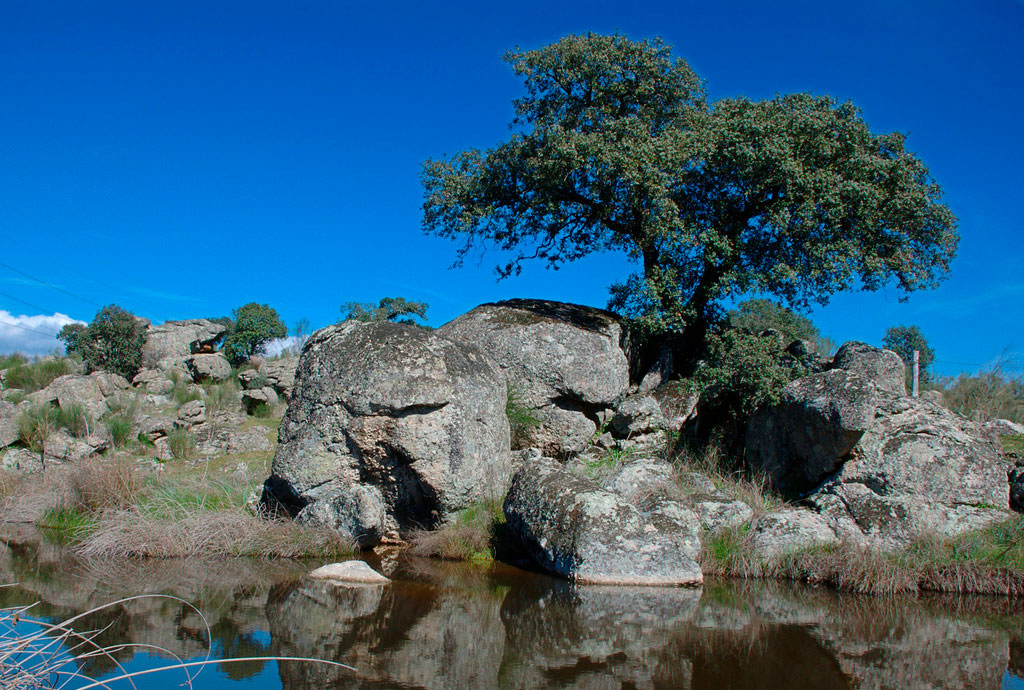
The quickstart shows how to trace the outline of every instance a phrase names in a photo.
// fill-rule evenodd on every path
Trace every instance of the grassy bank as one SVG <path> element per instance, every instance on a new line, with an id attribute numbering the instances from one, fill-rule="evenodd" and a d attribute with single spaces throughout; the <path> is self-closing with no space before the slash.
<path id="1" fill-rule="evenodd" d="M 1016 516 L 988 528 L 953 538 L 927 536 L 918 538 L 902 549 L 889 552 L 848 543 L 808 548 L 767 560 L 761 560 L 754 553 L 747 525 L 706 535 L 702 542 L 701 565 L 705 575 L 745 578 L 770 578 L 794 580 L 816 585 L 826 585 L 841 591 L 870 594 L 916 593 L 926 591 L 1014 596 L 1024 596 L 1024 516 Z"/>
<path id="2" fill-rule="evenodd" d="M 34 522 L 50 540 L 66 544 L 84 556 L 115 558 L 163 558 L 219 556 L 247 556 L 293 558 L 322 557 L 353 553 L 354 545 L 333 530 L 301 526 L 290 520 L 268 519 L 252 504 L 265 470 L 265 452 L 225 456 L 199 466 L 165 466 L 163 472 L 148 472 L 129 459 L 93 462 L 9 481 L 5 488 L 4 513 L 8 522 Z"/>

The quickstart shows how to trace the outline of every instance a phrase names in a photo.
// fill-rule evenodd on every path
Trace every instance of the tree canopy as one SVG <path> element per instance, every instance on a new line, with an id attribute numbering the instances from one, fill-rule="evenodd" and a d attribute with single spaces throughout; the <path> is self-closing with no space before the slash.
<path id="1" fill-rule="evenodd" d="M 241 364 L 260 352 L 269 341 L 287 336 L 287 329 L 276 311 L 268 305 L 256 303 L 249 303 L 233 310 L 233 328 L 229 329 L 229 334 L 225 339 L 222 350 L 233 365 Z"/>
<path id="2" fill-rule="evenodd" d="M 363 321 L 389 321 L 413 325 L 419 325 L 415 319 L 426 319 L 425 315 L 429 305 L 423 302 L 408 301 L 401 297 L 384 297 L 376 305 L 369 303 L 347 302 L 341 306 L 343 320 L 352 319 Z"/>
<path id="3" fill-rule="evenodd" d="M 914 350 L 919 350 L 919 362 L 920 380 L 927 383 L 930 379 L 929 367 L 934 361 L 935 356 L 926 339 L 918 326 L 914 325 L 900 325 L 887 328 L 883 338 L 883 344 L 886 348 L 898 353 L 907 366 L 907 375 L 909 379 L 912 375 L 913 354 Z"/>
<path id="4" fill-rule="evenodd" d="M 143 324 L 131 313 L 114 304 L 102 308 L 87 327 L 77 323 L 66 325 L 60 332 L 57 337 L 64 342 L 67 355 L 78 353 L 89 371 L 104 370 L 116 373 L 130 380 L 142 366 L 142 348 L 145 341 L 145 329 Z"/>
<path id="5" fill-rule="evenodd" d="M 511 253 L 511 259 L 497 267 L 501 278 L 518 273 L 524 260 L 539 259 L 553 268 L 595 252 L 621 250 L 642 269 L 612 291 L 611 307 L 656 328 L 702 336 L 721 317 L 720 300 L 744 293 L 771 294 L 796 309 L 827 301 L 833 293 L 858 287 L 873 290 L 894 282 L 902 293 L 933 285 L 946 276 L 958 242 L 955 217 L 941 201 L 941 191 L 920 159 L 905 149 L 903 134 L 873 134 L 854 105 L 824 95 L 788 94 L 757 102 L 740 96 L 708 103 L 701 79 L 659 39 L 635 42 L 621 35 L 570 35 L 539 50 L 509 52 L 505 58 L 525 84 L 526 94 L 514 102 L 513 132 L 508 140 L 488 150 L 467 149 L 449 158 L 427 160 L 422 170 L 424 231 L 462 241 L 457 263 L 475 249 L 491 247 Z"/>

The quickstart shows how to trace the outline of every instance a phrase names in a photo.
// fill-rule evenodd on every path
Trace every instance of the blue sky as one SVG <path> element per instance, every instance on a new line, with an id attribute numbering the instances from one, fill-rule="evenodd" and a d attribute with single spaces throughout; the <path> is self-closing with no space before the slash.
<path id="1" fill-rule="evenodd" d="M 436 326 L 484 301 L 527 295 L 604 306 L 607 286 L 633 270 L 622 255 L 599 255 L 555 272 L 529 265 L 520 277 L 496 283 L 492 253 L 449 271 L 457 247 L 420 231 L 420 166 L 425 159 L 502 141 L 521 85 L 500 57 L 511 47 L 537 48 L 570 33 L 620 31 L 633 38 L 661 36 L 705 79 L 711 98 L 811 91 L 854 101 L 875 132 L 901 131 L 946 191 L 945 200 L 960 219 L 961 245 L 950 280 L 901 304 L 895 290 L 840 295 L 811 316 L 833 339 L 879 342 L 888 325 L 917 323 L 935 348 L 940 373 L 977 369 L 1005 350 L 1024 351 L 1022 232 L 1024 61 L 1024 4 L 1018 0 L 829 3 L 675 2 L 361 3 L 335 2 L 61 2 L 4 0 L 0 5 L 0 152 L 0 247 L 0 319 L 40 333 L 0 325 L 0 349 L 43 349 L 61 317 L 89 320 L 102 304 L 115 303 L 155 321 L 219 315 L 249 301 L 269 302 L 290 325 L 305 317 L 317 328 L 338 319 L 340 303 L 398 295 L 430 303 L 429 321 Z"/>

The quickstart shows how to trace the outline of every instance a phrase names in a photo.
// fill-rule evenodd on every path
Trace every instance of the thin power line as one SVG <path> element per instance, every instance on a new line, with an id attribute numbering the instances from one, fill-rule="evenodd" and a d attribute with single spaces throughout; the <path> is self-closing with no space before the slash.
<path id="1" fill-rule="evenodd" d="M 28 302 L 3 292 L 0 292 L 0 296 L 2 296 L 38 310 L 43 313 L 49 313 L 49 310 L 34 304 Z"/>
<path id="2" fill-rule="evenodd" d="M 33 276 L 0 261 L 0 266 L 3 266 L 12 271 L 37 282 L 43 285 L 59 291 L 86 303 L 99 307 L 103 306 L 93 301 L 83 297 Z"/>
<path id="3" fill-rule="evenodd" d="M 0 324 L 16 328 L 30 332 L 50 337 L 56 337 L 57 333 L 50 333 L 36 330 L 17 324 L 11 323 L 4 321 L 0 320 Z"/>

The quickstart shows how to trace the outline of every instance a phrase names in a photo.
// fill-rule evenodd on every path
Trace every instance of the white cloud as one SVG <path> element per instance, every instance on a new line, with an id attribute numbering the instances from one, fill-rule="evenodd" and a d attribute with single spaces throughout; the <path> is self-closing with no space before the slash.
<path id="1" fill-rule="evenodd" d="M 63 343 L 57 340 L 56 335 L 64 325 L 75 323 L 84 323 L 61 313 L 50 315 L 15 315 L 0 308 L 0 354 L 19 352 L 28 355 L 45 355 L 55 351 L 63 352 Z"/>
<path id="2" fill-rule="evenodd" d="M 289 337 L 275 339 L 266 343 L 263 349 L 263 355 L 267 357 L 275 357 L 280 355 L 286 351 L 297 354 L 300 350 L 306 338 L 300 338 L 296 336 L 287 336 Z"/>

